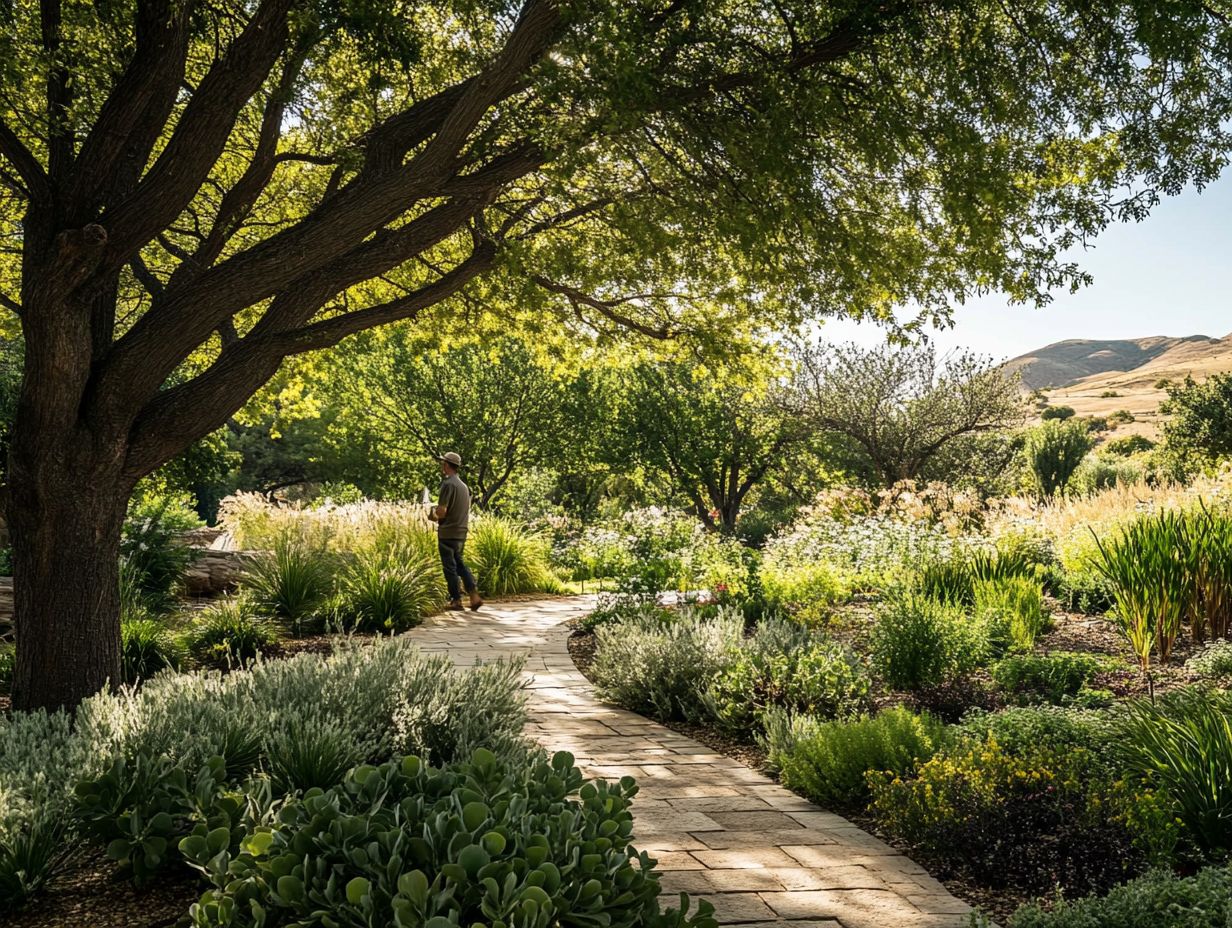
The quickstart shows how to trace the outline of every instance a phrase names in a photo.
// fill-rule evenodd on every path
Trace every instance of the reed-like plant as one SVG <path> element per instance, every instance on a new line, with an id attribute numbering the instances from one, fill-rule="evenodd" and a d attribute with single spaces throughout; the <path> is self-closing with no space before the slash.
<path id="1" fill-rule="evenodd" d="M 974 612 L 978 620 L 987 623 L 990 642 L 996 650 L 1030 651 L 1034 647 L 1036 640 L 1048 627 L 1049 615 L 1044 606 L 1042 586 L 1039 582 L 1027 576 L 1010 575 L 978 580 L 973 585 Z"/>
<path id="2" fill-rule="evenodd" d="M 1203 640 L 1208 633 L 1214 639 L 1226 637 L 1232 629 L 1232 516 L 1225 508 L 1213 509 L 1200 502 L 1199 510 L 1190 514 L 1191 525 L 1192 569 L 1194 573 L 1194 594 L 1190 619 L 1195 640 Z"/>
<path id="3" fill-rule="evenodd" d="M 1106 541 L 1096 537 L 1097 555 L 1092 564 L 1112 585 L 1117 623 L 1137 656 L 1143 671 L 1149 670 L 1153 649 L 1162 663 L 1167 663 L 1174 643 L 1192 609 L 1193 575 L 1190 564 L 1191 536 L 1186 515 L 1175 511 L 1163 511 L 1141 516 L 1122 530 L 1120 534 Z"/>
<path id="4" fill-rule="evenodd" d="M 1232 855 L 1232 693 L 1190 688 L 1167 693 L 1157 701 L 1139 700 L 1130 706 L 1122 726 L 1119 751 L 1126 766 L 1141 775 L 1173 804 L 1177 815 L 1191 840 L 1203 855 L 1216 860 Z"/>
<path id="5" fill-rule="evenodd" d="M 414 548 L 404 548 L 399 556 L 376 550 L 369 550 L 360 553 L 346 572 L 341 584 L 342 609 L 358 629 L 368 631 L 403 631 L 420 623 L 424 617 L 439 608 L 443 601 L 443 591 L 440 568 L 435 559 Z"/>

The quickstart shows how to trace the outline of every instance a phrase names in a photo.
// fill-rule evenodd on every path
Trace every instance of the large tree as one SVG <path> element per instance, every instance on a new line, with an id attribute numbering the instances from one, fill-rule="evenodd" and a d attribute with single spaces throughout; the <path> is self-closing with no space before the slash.
<path id="1" fill-rule="evenodd" d="M 23 380 L 10 453 L 7 513 L 13 534 L 18 652 L 14 702 L 18 707 L 71 705 L 119 675 L 116 553 L 126 500 L 136 481 L 227 420 L 288 356 L 331 347 L 355 332 L 392 321 L 499 309 L 614 334 L 718 336 L 736 321 L 713 306 L 755 306 L 762 322 L 787 323 L 818 310 L 883 313 L 908 301 L 933 314 L 975 289 L 1000 288 L 1023 300 L 1083 278 L 1058 252 L 1120 215 L 1141 216 L 1157 194 L 1218 170 L 1226 107 L 1219 14 L 1204 4 L 1140 0 L 1092 5 L 1084 0 L 838 0 L 448 0 L 412 5 L 355 0 L 12 0 L 0 7 L 0 172 L 4 305 L 18 317 L 25 342 Z"/>
<path id="2" fill-rule="evenodd" d="M 1018 425 L 1023 419 L 1024 401 L 1017 383 L 992 361 L 965 351 L 939 359 L 934 348 L 928 344 L 896 345 L 889 343 L 865 349 L 857 345 L 802 347 L 797 353 L 798 364 L 792 397 L 801 417 L 820 429 L 838 433 L 856 444 L 870 461 L 878 477 L 887 486 L 921 477 L 932 460 L 961 439 Z"/>

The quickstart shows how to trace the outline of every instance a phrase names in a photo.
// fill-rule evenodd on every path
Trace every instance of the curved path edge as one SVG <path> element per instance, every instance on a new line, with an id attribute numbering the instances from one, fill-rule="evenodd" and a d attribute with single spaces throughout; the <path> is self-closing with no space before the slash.
<path id="1" fill-rule="evenodd" d="M 571 751 L 586 775 L 610 778 L 633 775 L 641 786 L 633 806 L 635 830 L 633 845 L 658 859 L 665 893 L 685 892 L 713 903 L 720 923 L 807 928 L 961 928 L 969 924 L 971 908 L 910 859 L 842 817 L 821 810 L 752 769 L 640 715 L 602 703 L 568 654 L 566 622 L 586 614 L 594 605 L 592 597 L 488 604 L 479 613 L 446 613 L 432 618 L 410 635 L 424 652 L 444 654 L 462 668 L 500 658 L 523 657 L 528 695 L 528 735 L 547 749 Z"/>

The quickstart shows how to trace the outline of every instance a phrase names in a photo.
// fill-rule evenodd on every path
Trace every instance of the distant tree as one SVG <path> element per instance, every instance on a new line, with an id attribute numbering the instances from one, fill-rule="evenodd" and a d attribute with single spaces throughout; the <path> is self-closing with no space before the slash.
<path id="1" fill-rule="evenodd" d="M 775 396 L 777 383 L 764 372 L 712 372 L 685 361 L 646 362 L 631 369 L 620 398 L 619 417 L 626 444 L 633 458 L 645 467 L 662 473 L 676 490 L 688 498 L 701 522 L 711 529 L 734 533 L 746 496 L 766 478 L 788 450 L 808 437 L 805 427 Z"/>
<path id="2" fill-rule="evenodd" d="M 918 478 L 943 449 L 965 436 L 1005 429 L 1022 422 L 1023 401 L 1017 382 L 990 360 L 965 351 L 939 360 L 931 345 L 903 346 L 886 345 L 867 349 L 852 345 L 828 348 L 801 348 L 792 398 L 802 418 L 816 428 L 840 433 L 856 443 L 868 458 L 880 480 L 888 486 L 900 481 Z"/>
<path id="3" fill-rule="evenodd" d="M 1075 415 L 1075 410 L 1069 406 L 1046 406 L 1040 413 L 1041 420 L 1063 420 L 1071 418 Z"/>
<path id="4" fill-rule="evenodd" d="M 1048 498 L 1055 496 L 1064 490 L 1094 443 L 1087 429 L 1079 422 L 1051 420 L 1043 423 L 1028 433 L 1025 445 L 1026 458 L 1037 489 L 1041 496 Z"/>
<path id="5" fill-rule="evenodd" d="M 403 495 L 438 479 L 436 458 L 448 450 L 457 451 L 463 458 L 463 473 L 477 506 L 489 509 L 512 477 L 521 470 L 544 465 L 559 451 L 563 386 L 522 341 L 512 338 L 489 343 L 466 343 L 442 350 L 433 350 L 411 329 L 397 328 L 373 337 L 369 350 L 353 350 L 338 356 L 339 383 L 347 397 L 344 432 L 366 431 L 372 451 L 397 463 Z"/>
<path id="6" fill-rule="evenodd" d="M 1129 456 L 1141 452 L 1150 451 L 1156 447 L 1156 443 L 1145 436 L 1135 434 L 1109 440 L 1103 446 L 1104 450 L 1111 454 L 1121 456 Z"/>
<path id="7" fill-rule="evenodd" d="M 1213 374 L 1199 383 L 1189 376 L 1181 383 L 1172 383 L 1167 388 L 1167 397 L 1160 410 L 1170 417 L 1163 427 L 1165 446 L 1170 452 L 1199 455 L 1208 459 L 1221 459 L 1232 455 L 1232 374 Z"/>

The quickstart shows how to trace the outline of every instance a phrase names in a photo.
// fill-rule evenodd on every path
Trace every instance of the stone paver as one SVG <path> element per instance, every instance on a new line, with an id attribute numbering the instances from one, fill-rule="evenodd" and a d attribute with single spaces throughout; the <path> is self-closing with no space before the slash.
<path id="1" fill-rule="evenodd" d="M 411 633 L 423 651 L 446 654 L 460 667 L 504 657 L 524 658 L 529 711 L 528 734 L 550 751 L 569 750 L 587 775 L 609 777 L 634 776 L 641 788 L 634 802 L 634 845 L 658 859 L 665 893 L 683 892 L 713 902 L 720 923 L 750 926 L 790 925 L 794 928 L 965 928 L 971 910 L 916 864 L 841 817 L 819 809 L 747 767 L 643 717 L 600 702 L 568 654 L 565 622 L 585 614 L 594 604 L 588 597 L 531 602 L 490 604 L 478 613 L 445 613 Z"/>

